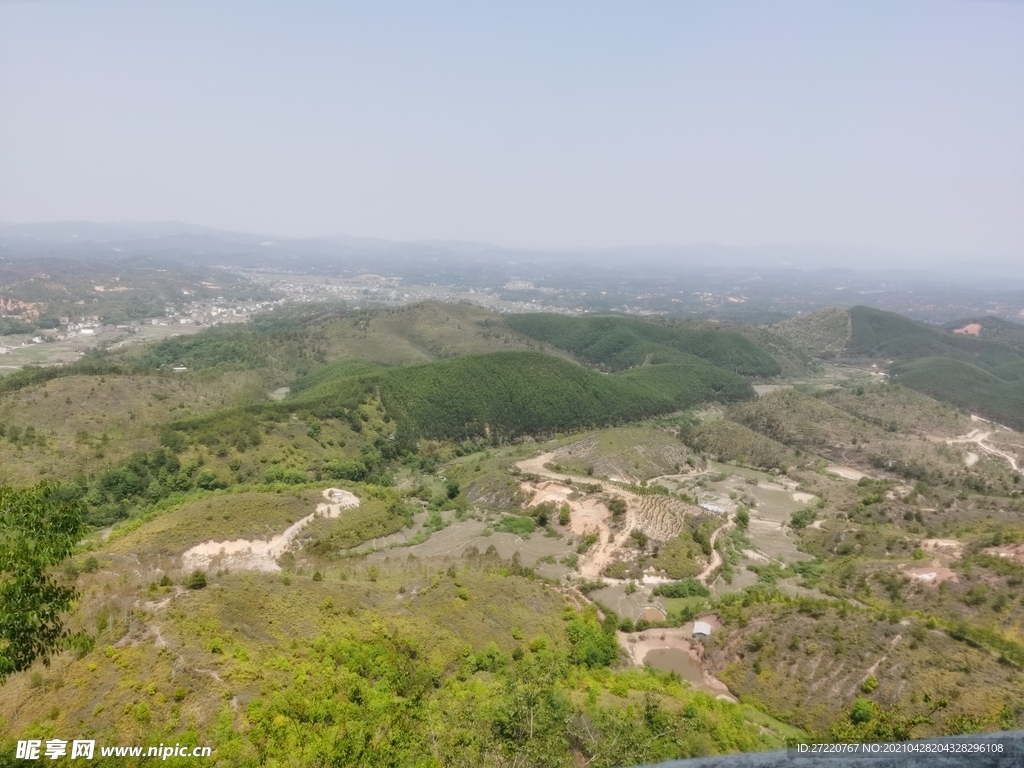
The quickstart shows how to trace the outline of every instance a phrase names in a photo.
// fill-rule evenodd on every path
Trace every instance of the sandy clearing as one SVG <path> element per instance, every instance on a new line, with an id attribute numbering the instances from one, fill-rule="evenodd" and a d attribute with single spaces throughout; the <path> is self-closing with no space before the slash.
<path id="1" fill-rule="evenodd" d="M 570 503 L 570 526 L 574 534 L 581 536 L 593 533 L 598 533 L 599 540 L 584 557 L 580 564 L 579 573 L 583 579 L 599 579 L 604 568 L 612 562 L 617 550 L 607 521 L 611 519 L 613 513 L 602 503 L 591 498 L 580 502 Z"/>
<path id="2" fill-rule="evenodd" d="M 967 452 L 965 459 L 965 464 L 968 468 L 974 465 L 979 461 L 979 456 L 975 453 L 971 452 Z"/>
<path id="3" fill-rule="evenodd" d="M 954 333 L 966 335 L 979 336 L 982 329 L 982 326 L 978 323 L 970 323 L 960 328 L 954 329 Z"/>
<path id="4" fill-rule="evenodd" d="M 958 578 L 955 572 L 944 566 L 937 560 L 933 560 L 930 566 L 907 568 L 900 566 L 900 572 L 917 582 L 932 586 L 948 581 L 958 583 Z"/>
<path id="5" fill-rule="evenodd" d="M 1018 544 L 1014 545 L 1005 545 L 983 549 L 983 553 L 995 557 L 1009 559 L 1024 563 L 1024 544 Z"/>
<path id="6" fill-rule="evenodd" d="M 784 384 L 763 384 L 753 386 L 754 391 L 760 396 L 761 395 L 768 394 L 783 389 L 792 389 L 792 385 Z"/>
<path id="7" fill-rule="evenodd" d="M 792 495 L 793 500 L 799 503 L 808 503 L 814 501 L 817 497 L 813 494 L 802 492 L 794 492 Z"/>
<path id="8" fill-rule="evenodd" d="M 749 549 L 745 549 L 741 552 L 746 558 L 752 561 L 762 563 L 768 563 L 773 562 L 769 557 L 755 550 Z"/>
<path id="9" fill-rule="evenodd" d="M 936 555 L 945 555 L 954 559 L 960 559 L 963 554 L 963 543 L 954 539 L 923 539 L 920 544 L 921 548 L 928 553 Z"/>
<path id="10" fill-rule="evenodd" d="M 830 465 L 825 468 L 825 471 L 853 481 L 858 481 L 863 478 L 869 476 L 864 473 L 850 467 L 834 465 Z"/>
<path id="11" fill-rule="evenodd" d="M 253 570 L 271 572 L 281 570 L 275 560 L 289 550 L 293 540 L 304 527 L 318 517 L 337 518 L 344 509 L 359 507 L 359 498 L 347 490 L 328 488 L 322 492 L 326 502 L 318 504 L 315 511 L 294 523 L 283 532 L 267 540 L 253 540 L 241 539 L 219 542 L 211 540 L 195 546 L 185 552 L 182 556 L 182 565 L 185 570 L 207 570 L 214 564 L 234 570 Z"/>

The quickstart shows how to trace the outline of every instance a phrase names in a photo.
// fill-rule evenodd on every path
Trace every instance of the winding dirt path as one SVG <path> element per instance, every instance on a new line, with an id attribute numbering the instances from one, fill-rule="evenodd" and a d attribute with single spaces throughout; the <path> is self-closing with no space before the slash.
<path id="1" fill-rule="evenodd" d="M 991 435 L 992 431 L 983 431 L 979 429 L 975 429 L 965 435 L 955 438 L 946 439 L 946 444 L 972 444 L 977 445 L 979 449 L 992 455 L 998 456 L 1006 460 L 1013 471 L 1020 472 L 1020 468 L 1015 457 L 996 448 L 985 442 Z M 970 457 L 975 455 L 969 453 L 967 465 L 970 466 L 975 462 L 970 462 Z"/>
<path id="2" fill-rule="evenodd" d="M 606 492 L 611 491 L 627 499 L 627 511 L 624 523 L 624 536 L 628 537 L 637 523 L 635 510 L 640 497 L 611 483 L 591 477 L 585 477 L 555 472 L 543 466 L 554 458 L 554 452 L 547 452 L 533 458 L 518 462 L 516 466 L 525 474 L 537 475 L 547 481 L 535 484 L 525 481 L 521 483 L 522 490 L 533 494 L 533 503 L 538 504 L 548 500 L 568 503 L 572 509 L 571 524 L 574 535 L 585 535 L 596 531 L 599 541 L 580 558 L 579 575 L 586 579 L 596 579 L 601 576 L 601 572 L 612 560 L 616 551 L 615 540 L 608 522 L 612 515 L 604 504 L 592 500 L 580 502 L 567 500 L 568 492 L 560 493 L 551 488 L 551 481 L 566 487 L 572 483 L 598 485 Z"/>
<path id="3" fill-rule="evenodd" d="M 238 539 L 230 541 L 208 541 L 190 548 L 182 556 L 182 565 L 185 570 L 207 570 L 216 561 L 233 570 L 280 571 L 275 559 L 291 548 L 291 542 L 303 528 L 319 516 L 337 518 L 343 509 L 354 508 L 360 505 L 359 499 L 351 492 L 335 488 L 329 488 L 322 492 L 327 503 L 319 503 L 314 512 L 298 520 L 281 533 L 268 540 L 256 540 Z"/>
<path id="4" fill-rule="evenodd" d="M 734 527 L 735 521 L 735 516 L 730 514 L 724 524 L 715 530 L 710 537 L 710 541 L 712 552 L 712 556 L 710 561 L 706 568 L 695 578 L 707 587 L 708 585 L 708 580 L 723 563 L 723 559 L 719 551 L 715 548 L 715 544 L 719 535 Z"/>
<path id="5" fill-rule="evenodd" d="M 553 460 L 555 452 L 547 452 L 515 464 L 524 474 L 530 474 L 566 485 L 574 483 L 600 486 L 604 492 L 613 493 L 627 500 L 627 510 L 621 539 L 626 540 L 638 525 L 637 512 L 641 497 L 612 482 L 588 476 L 578 476 L 548 469 L 545 465 Z M 580 559 L 580 576 L 589 579 L 599 578 L 602 570 L 613 558 L 617 550 L 612 532 L 607 522 L 611 515 L 609 510 L 603 515 L 595 515 L 582 508 L 587 504 L 568 501 L 573 510 L 573 533 L 585 533 L 582 527 L 577 530 L 576 519 L 581 520 L 584 527 L 589 524 L 596 527 L 599 538 L 598 543 Z M 697 578 L 706 585 L 708 579 L 722 564 L 722 556 L 714 546 L 719 534 L 731 528 L 734 524 L 733 516 L 729 516 L 724 524 L 715 530 L 710 537 L 712 552 L 711 561 Z M 523 481 L 523 490 L 536 492 L 535 500 L 539 504 L 546 499 L 539 495 L 544 491 L 540 486 Z"/>

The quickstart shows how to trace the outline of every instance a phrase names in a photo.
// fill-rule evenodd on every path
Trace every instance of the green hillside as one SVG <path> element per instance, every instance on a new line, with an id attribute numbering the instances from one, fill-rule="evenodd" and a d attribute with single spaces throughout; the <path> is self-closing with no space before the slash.
<path id="1" fill-rule="evenodd" d="M 576 318 L 553 314 L 525 314 L 510 316 L 506 322 L 512 330 L 570 352 L 579 358 L 612 371 L 621 371 L 635 366 L 685 362 L 690 355 L 703 359 L 719 367 L 742 375 L 767 377 L 781 374 L 781 366 L 772 356 L 735 331 L 693 327 L 670 327 L 634 318 L 611 316 Z"/>
<path id="2" fill-rule="evenodd" d="M 750 385 L 739 376 L 693 359 L 691 363 L 653 366 L 609 377 L 541 353 L 510 352 L 456 358 L 451 360 L 391 370 L 372 379 L 379 387 L 381 399 L 388 413 L 399 422 L 412 425 L 421 436 L 437 438 L 462 438 L 488 435 L 503 438 L 629 421 L 686 408 L 706 400 L 735 401 L 754 396 Z"/>
<path id="3" fill-rule="evenodd" d="M 977 336 L 980 340 L 1000 342 L 1009 346 L 1020 354 L 1024 355 L 1024 324 L 1013 322 L 994 315 L 986 315 L 986 316 L 963 319 L 944 324 L 940 326 L 945 330 L 953 332 L 966 329 L 970 326 L 979 325 Z"/>
<path id="4" fill-rule="evenodd" d="M 1024 428 L 1024 389 L 1019 381 L 1007 381 L 969 363 L 940 357 L 929 357 L 923 359 L 897 364 L 892 367 L 892 374 L 897 382 L 929 395 L 1018 429 Z"/>
<path id="5" fill-rule="evenodd" d="M 193 336 L 174 337 L 148 346 L 134 345 L 95 355 L 97 361 L 135 371 L 183 365 L 192 371 L 214 368 L 258 369 L 274 373 L 287 381 L 310 374 L 330 363 L 347 360 L 390 366 L 415 364 L 462 355 L 508 350 L 540 349 L 543 345 L 507 328 L 500 315 L 479 306 L 428 302 L 397 308 L 348 311 L 325 305 L 290 306 L 252 319 L 251 323 L 212 328 Z M 67 368 L 82 368 L 81 362 Z M 548 349 L 554 354 L 569 355 Z"/>
<path id="6" fill-rule="evenodd" d="M 850 310 L 852 331 L 847 350 L 854 354 L 872 357 L 887 357 L 905 360 L 934 356 L 944 356 L 973 361 L 986 366 L 995 366 L 1007 363 L 1019 358 L 1018 354 L 1004 344 L 987 341 L 967 335 L 956 334 L 919 323 L 894 313 L 863 307 L 855 307 Z"/>
<path id="7" fill-rule="evenodd" d="M 831 308 L 792 318 L 772 327 L 774 332 L 796 346 L 818 357 L 864 357 L 909 360 L 933 356 L 949 357 L 975 363 L 984 367 L 1000 366 L 1018 360 L 1024 347 L 1024 327 L 994 318 L 983 321 L 990 330 L 978 336 L 954 333 L 949 325 L 942 328 L 927 325 L 895 313 L 861 306 L 848 309 Z M 972 321 L 965 321 L 954 326 L 960 327 Z"/>
<path id="8" fill-rule="evenodd" d="M 773 332 L 798 348 L 818 357 L 833 357 L 845 354 L 851 333 L 851 319 L 849 309 L 827 308 L 815 312 L 790 318 L 771 327 Z"/>
<path id="9" fill-rule="evenodd" d="M 1016 382 L 1024 380 L 1024 359 L 1004 364 L 993 368 L 991 372 L 1005 381 Z"/>

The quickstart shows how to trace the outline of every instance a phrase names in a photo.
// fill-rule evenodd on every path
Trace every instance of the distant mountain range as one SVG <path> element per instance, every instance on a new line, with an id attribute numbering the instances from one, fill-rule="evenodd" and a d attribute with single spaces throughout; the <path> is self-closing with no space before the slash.
<path id="1" fill-rule="evenodd" d="M 872 271 L 921 275 L 927 272 L 974 280 L 1002 275 L 1024 281 L 1010 263 L 951 255 L 933 258 L 909 257 L 877 249 L 806 245 L 774 245 L 738 247 L 708 243 L 585 249 L 514 249 L 482 242 L 447 240 L 396 241 L 340 235 L 311 238 L 290 238 L 264 234 L 242 233 L 179 222 L 83 222 L 66 221 L 23 224 L 0 224 L 0 254 L 11 256 L 60 251 L 88 251 L 94 253 L 159 253 L 200 263 L 269 268 L 290 268 L 299 264 L 309 269 L 326 269 L 339 261 L 363 269 L 400 269 L 414 262 L 445 262 L 457 266 L 540 264 L 550 267 L 573 267 L 581 265 L 613 271 L 633 272 L 639 267 L 662 270 L 683 268 Z"/>

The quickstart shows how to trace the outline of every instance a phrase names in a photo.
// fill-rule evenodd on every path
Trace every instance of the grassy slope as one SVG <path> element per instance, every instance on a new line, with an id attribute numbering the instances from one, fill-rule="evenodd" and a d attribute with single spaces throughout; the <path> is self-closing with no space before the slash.
<path id="1" fill-rule="evenodd" d="M 229 371 L 219 375 L 68 376 L 0 394 L 0 425 L 4 425 L 4 435 L 0 435 L 0 482 L 30 483 L 42 478 L 69 480 L 78 472 L 87 474 L 105 470 L 135 452 L 151 450 L 157 445 L 159 427 L 183 416 L 204 413 L 262 399 L 265 395 L 256 373 Z M 37 437 L 30 445 L 21 439 L 16 445 L 10 439 L 12 428 L 17 428 L 23 437 L 26 427 L 32 427 Z"/>
<path id="2" fill-rule="evenodd" d="M 781 372 L 781 367 L 773 357 L 739 333 L 720 328 L 685 326 L 671 327 L 633 318 L 613 316 L 577 318 L 547 314 L 522 314 L 508 317 L 507 323 L 514 330 L 566 350 L 586 361 L 617 371 L 640 365 L 683 362 L 686 354 L 697 356 L 717 366 L 743 375 L 758 376 L 775 376 Z"/>
<path id="3" fill-rule="evenodd" d="M 947 717 L 967 712 L 999 715 L 1003 706 L 1019 701 L 1018 678 L 988 653 L 956 641 L 940 631 L 929 631 L 921 619 L 909 618 L 904 625 L 874 620 L 860 611 L 828 610 L 815 617 L 788 606 L 758 606 L 747 612 L 745 628 L 731 621 L 713 640 L 711 655 L 712 664 L 739 697 L 794 725 L 819 732 L 836 720 L 854 697 L 862 696 L 861 685 L 873 668 L 879 687 L 869 698 L 884 706 L 885 702 L 900 701 L 909 715 L 929 710 L 921 698 L 926 694 L 936 699 L 955 695 L 950 711 L 935 716 L 937 726 L 918 728 L 919 735 L 950 730 L 941 726 Z"/>
<path id="4" fill-rule="evenodd" d="M 962 361 L 938 357 L 932 357 L 894 365 L 892 371 L 898 382 L 936 398 L 948 402 L 1019 429 L 1024 429 L 1024 389 L 1019 382 L 1004 380 L 978 367 Z"/>
<path id="5" fill-rule="evenodd" d="M 831 308 L 789 319 L 772 327 L 773 331 L 797 346 L 817 356 L 832 357 L 846 355 L 906 360 L 932 356 L 950 357 L 986 366 L 997 366 L 1018 360 L 1021 354 L 1006 342 L 1012 337 L 1008 332 L 981 338 L 953 333 L 945 329 L 926 325 L 892 312 L 858 306 L 848 310 Z"/>
<path id="6" fill-rule="evenodd" d="M 634 483 L 662 475 L 678 473 L 681 467 L 687 471 L 686 461 L 693 454 L 671 431 L 647 423 L 600 430 L 583 439 L 564 446 L 556 451 L 554 461 L 568 472 L 578 475 L 590 474 L 600 477 L 614 477 Z"/>
<path id="7" fill-rule="evenodd" d="M 798 348 L 805 350 L 810 354 L 822 357 L 834 357 L 845 353 L 852 333 L 850 311 L 846 309 L 828 308 L 811 313 L 791 318 L 771 327 L 773 332 Z"/>
<path id="8" fill-rule="evenodd" d="M 990 371 L 1003 380 L 1010 382 L 1019 382 L 1024 379 L 1024 360 L 1020 360 L 994 367 Z"/>
<path id="9" fill-rule="evenodd" d="M 817 365 L 812 356 L 783 336 L 768 328 L 730 323 L 721 323 L 706 321 L 689 320 L 681 322 L 666 321 L 668 326 L 684 329 L 736 333 L 741 335 L 757 347 L 772 356 L 780 366 L 780 375 L 784 377 L 800 377 L 810 375 Z"/>
<path id="10" fill-rule="evenodd" d="M 134 523 L 117 529 L 105 550 L 111 554 L 173 557 L 195 545 L 209 540 L 224 541 L 241 538 L 266 540 L 312 512 L 321 499 L 316 491 L 298 491 L 281 494 L 252 492 L 206 496 L 186 502 L 168 511 L 157 514 L 140 525 Z"/>
<path id="11" fill-rule="evenodd" d="M 210 329 L 194 336 L 171 339 L 145 348 L 131 348 L 109 355 L 110 360 L 147 368 L 180 364 L 196 369 L 224 365 L 273 371 L 287 379 L 307 375 L 331 362 L 358 361 L 386 366 L 406 365 L 461 355 L 507 350 L 537 349 L 544 346 L 507 328 L 498 314 L 473 305 L 427 302 L 400 308 L 344 312 L 330 307 L 293 308 L 258 317 L 250 325 Z"/>
<path id="12" fill-rule="evenodd" d="M 818 397 L 794 390 L 780 390 L 760 397 L 755 401 L 739 404 L 729 410 L 728 418 L 775 441 L 823 457 L 838 464 L 850 464 L 871 473 L 877 470 L 891 471 L 913 480 L 936 480 L 962 469 L 962 459 L 959 453 L 947 446 L 920 439 L 907 439 L 905 432 L 915 433 L 915 437 L 926 433 L 928 425 L 938 422 L 947 423 L 948 412 L 932 401 L 924 401 L 911 407 L 899 393 L 899 387 L 885 387 L 886 392 L 891 391 L 893 399 L 889 405 L 878 409 L 878 413 L 902 411 L 905 421 L 899 422 L 892 418 L 881 425 L 877 415 L 865 418 L 855 413 L 848 400 L 837 400 L 845 409 L 831 403 L 835 396 L 823 395 Z M 919 410 L 924 415 L 919 419 L 914 416 Z"/>
<path id="13" fill-rule="evenodd" d="M 681 435 L 685 442 L 696 451 L 716 458 L 722 461 L 734 461 L 755 467 L 778 468 L 792 466 L 796 461 L 796 457 L 792 450 L 777 441 L 756 432 L 740 424 L 725 418 L 713 418 L 683 429 Z"/>
<path id="14" fill-rule="evenodd" d="M 566 654 L 573 646 L 559 592 L 535 580 L 513 575 L 509 564 L 483 556 L 446 571 L 435 563 L 408 562 L 370 571 L 357 562 L 319 565 L 323 580 L 315 580 L 306 566 L 287 574 L 216 573 L 200 592 L 155 584 L 164 573 L 177 581 L 183 576 L 163 550 L 130 547 L 131 542 L 161 542 L 174 530 L 177 549 L 210 534 L 199 500 L 167 514 L 175 519 L 169 529 L 157 518 L 120 540 L 97 544 L 98 571 L 76 577 L 83 594 L 73 625 L 97 636 L 93 651 L 60 654 L 52 666 L 15 675 L 6 683 L 0 705 L 0 740 L 25 735 L 45 738 L 83 729 L 108 743 L 197 743 L 213 746 L 222 765 L 291 764 L 297 755 L 330 757 L 338 764 L 352 764 L 352 749 L 365 749 L 363 730 L 372 746 L 356 764 L 494 764 L 500 754 L 516 754 L 523 765 L 574 766 L 571 748 L 586 754 L 614 754 L 613 763 L 632 764 L 695 754 L 771 748 L 780 742 L 747 720 L 746 709 L 696 694 L 666 675 L 643 670 L 590 672 L 571 663 Z M 216 510 L 283 522 L 300 511 L 301 497 L 285 501 L 286 512 L 275 512 L 254 495 L 211 498 L 217 505 L 229 500 L 245 504 Z M 534 731 L 517 727 L 529 713 L 517 709 L 523 692 L 541 696 Z M 573 738 L 581 716 L 587 718 L 594 743 Z M 616 754 L 620 732 L 638 735 L 640 740 Z M 641 712 L 657 715 L 658 728 L 649 731 Z M 224 535 L 244 530 L 233 520 Z"/>

